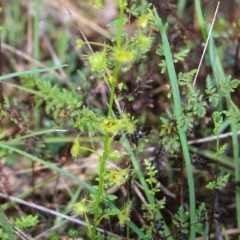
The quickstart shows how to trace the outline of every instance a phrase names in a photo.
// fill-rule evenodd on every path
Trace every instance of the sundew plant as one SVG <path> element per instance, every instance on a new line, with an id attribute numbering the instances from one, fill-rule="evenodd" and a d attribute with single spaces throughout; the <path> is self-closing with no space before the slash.
<path id="1" fill-rule="evenodd" d="M 238 140 L 239 116 L 238 101 L 235 96 L 239 83 L 236 74 L 228 75 L 232 58 L 226 54 L 228 64 L 224 58 L 225 48 L 215 43 L 227 34 L 234 39 L 239 28 L 239 21 L 233 22 L 231 31 L 225 31 L 222 26 L 230 23 L 226 20 L 215 18 L 219 7 L 213 8 L 209 17 L 213 21 L 208 25 L 204 19 L 200 2 L 196 0 L 194 6 L 198 27 L 191 29 L 180 22 L 188 8 L 185 2 L 180 0 L 175 4 L 135 0 L 113 0 L 112 4 L 117 13 L 103 28 L 98 28 L 92 19 L 93 27 L 103 34 L 99 37 L 89 37 L 83 29 L 70 4 L 66 1 L 59 1 L 64 13 L 71 21 L 55 34 L 56 42 L 52 45 L 48 36 L 56 26 L 47 18 L 49 25 L 42 33 L 45 44 L 41 45 L 37 36 L 41 34 L 38 28 L 41 16 L 41 2 L 36 0 L 33 24 L 34 70 L 16 71 L 0 76 L 1 88 L 1 156 L 5 161 L 0 163 L 1 195 L 5 200 L 0 212 L 0 232 L 4 239 L 58 239 L 65 237 L 89 239 L 195 239 L 199 236 L 209 240 L 213 234 L 217 239 L 230 238 L 229 226 L 233 226 L 236 239 L 239 235 L 240 223 L 240 196 L 238 184 L 240 179 Z M 30 165 L 32 185 L 15 197 L 10 177 L 6 170 L 7 166 L 15 167 L 22 160 Z M 8 44 L 17 48 L 24 36 L 23 25 L 32 20 L 21 17 L 19 12 L 15 17 L 19 42 L 7 31 L 7 20 L 1 29 L 5 49 L 11 49 Z M 107 3 L 97 0 L 92 3 L 79 3 L 81 8 L 101 11 Z M 54 184 L 45 200 L 36 200 L 49 184 Z M 39 211 L 33 212 L 24 208 L 13 214 L 12 207 L 22 204 Z M 48 67 L 50 61 L 46 60 L 45 45 L 50 52 L 56 66 Z M 78 31 L 78 37 L 61 34 L 64 28 Z M 2 10 L 6 19 L 12 10 L 7 4 Z M 234 204 L 234 215 L 227 219 L 223 216 L 232 210 Z M 26 7 L 17 1 L 13 5 L 16 11 L 19 6 Z M 8 87 L 15 89 L 13 94 L 7 92 Z M 58 206 L 51 209 L 47 201 Z M 6 134 L 8 128 L 13 129 L 12 134 Z M 21 56 L 29 60 L 23 53 L 17 52 Z M 80 167 L 82 172 L 72 172 Z M 39 231 L 41 223 L 45 231 Z M 69 42 L 74 46 L 71 52 Z M 11 77 L 17 82 L 10 82 Z M 29 203 L 32 198 L 35 204 Z"/>

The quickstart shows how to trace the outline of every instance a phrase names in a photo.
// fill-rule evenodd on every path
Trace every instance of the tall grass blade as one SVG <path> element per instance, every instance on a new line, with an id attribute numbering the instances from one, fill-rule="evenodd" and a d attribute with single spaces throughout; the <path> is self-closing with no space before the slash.
<path id="1" fill-rule="evenodd" d="M 61 68 L 68 66 L 69 65 L 65 64 L 64 65 L 48 68 L 42 69 L 38 69 L 25 71 L 13 73 L 5 75 L 0 77 L 0 82 L 7 79 L 19 76 L 31 74 L 46 72 L 55 70 Z"/>
<path id="2" fill-rule="evenodd" d="M 162 38 L 164 53 L 166 60 L 168 73 L 169 75 L 172 92 L 173 93 L 174 111 L 177 121 L 180 116 L 181 116 L 182 112 L 181 100 L 180 96 L 179 87 L 176 74 L 173 60 L 168 40 L 162 20 L 159 17 L 155 8 L 153 10 L 156 23 Z M 190 224 L 191 224 L 195 223 L 196 219 L 195 212 L 195 196 L 194 183 L 191 163 L 186 135 L 183 129 L 178 127 L 178 131 L 180 139 L 183 152 L 183 154 L 185 162 L 188 181 L 190 205 Z M 195 231 L 192 227 L 190 233 L 190 239 L 195 239 Z"/>

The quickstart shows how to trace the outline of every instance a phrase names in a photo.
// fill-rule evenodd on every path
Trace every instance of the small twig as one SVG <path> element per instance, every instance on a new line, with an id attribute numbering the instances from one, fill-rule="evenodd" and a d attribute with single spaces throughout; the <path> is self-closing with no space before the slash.
<path id="1" fill-rule="evenodd" d="M 133 181 L 132 184 L 132 186 L 136 194 L 139 198 L 141 200 L 142 204 L 147 205 L 147 202 L 145 198 L 139 189 L 143 189 L 143 188 L 137 181 Z"/>
<path id="2" fill-rule="evenodd" d="M 38 235 L 33 238 L 32 239 L 32 240 L 43 239 L 43 237 L 50 233 L 51 232 L 59 228 L 65 224 L 69 222 L 69 220 L 63 220 L 63 221 L 56 225 L 50 228 Z"/>
<path id="3" fill-rule="evenodd" d="M 218 138 L 220 139 L 232 136 L 233 133 L 231 132 L 227 132 L 229 133 L 226 133 L 218 135 L 218 137 L 216 136 L 212 136 L 198 139 L 189 141 L 188 142 L 189 145 L 198 143 L 202 143 L 216 140 Z M 237 135 L 240 135 L 240 131 L 239 132 L 238 130 Z"/>
<path id="4" fill-rule="evenodd" d="M 91 29 L 100 34 L 104 37 L 107 38 L 109 38 L 109 32 L 102 27 L 98 25 L 91 19 L 89 19 L 79 13 L 79 11 L 73 11 L 76 21 L 81 24 L 86 26 Z M 42 0 L 42 2 L 49 6 L 56 9 L 58 15 L 62 9 L 60 9 L 59 1 L 63 1 L 61 0 L 50 1 L 48 0 Z M 71 5 L 71 1 L 68 1 L 68 5 L 74 6 L 73 5 L 72 3 Z"/>
<path id="5" fill-rule="evenodd" d="M 44 30 L 44 34 L 43 32 L 42 36 L 46 44 L 50 54 L 53 60 L 53 61 L 57 66 L 62 64 L 51 43 L 47 35 L 46 33 L 45 35 L 45 28 Z M 60 67 L 59 71 L 61 75 L 62 78 L 65 79 L 67 78 L 67 76 L 63 69 L 61 68 Z M 66 84 L 69 85 L 69 82 L 65 81 Z"/>
<path id="6" fill-rule="evenodd" d="M 193 85 L 195 85 L 198 74 L 200 70 L 201 65 L 206 51 L 208 44 L 212 31 L 214 24 L 216 18 L 220 3 L 220 1 L 219 1 L 216 8 L 213 20 L 211 26 L 208 36 L 208 37 L 205 44 L 202 56 L 201 57 L 197 71 L 193 82 Z"/>
<path id="7" fill-rule="evenodd" d="M 27 54 L 17 49 L 12 47 L 9 45 L 5 43 L 2 43 L 2 48 L 11 52 L 17 55 L 30 62 L 39 67 L 43 68 L 47 68 L 47 66 L 39 61 L 38 61 L 35 59 L 31 57 Z M 54 76 L 58 77 L 58 78 L 63 80 L 60 74 L 56 72 L 56 70 L 55 70 L 53 71 L 52 71 Z"/>
<path id="8" fill-rule="evenodd" d="M 4 214 L 6 219 L 7 219 L 9 223 L 13 228 L 15 230 L 15 234 L 17 234 L 21 239 L 26 240 L 30 240 L 30 237 L 29 237 L 23 232 L 12 223 L 10 219 L 8 219 L 8 218 L 4 213 L 2 209 L 0 207 L 0 211 Z M 1 222 L 0 221 L 0 226 L 2 226 Z"/>
<path id="9" fill-rule="evenodd" d="M 231 228 L 233 229 L 225 229 L 225 234 L 226 232 L 227 236 L 232 235 L 239 234 L 239 229 L 235 228 Z M 210 238 L 211 239 L 216 239 L 216 235 L 215 233 L 211 233 Z M 205 238 L 201 236 L 202 237 L 197 237 L 196 240 L 204 240 Z M 236 238 L 230 238 L 233 239 L 238 239 Z M 233 235 L 232 237 L 234 237 Z"/>
<path id="10" fill-rule="evenodd" d="M 218 136 L 209 136 L 211 137 L 199 138 L 201 139 L 192 140 L 188 141 L 188 143 L 189 145 L 201 143 L 213 141 L 217 139 L 217 137 Z M 227 132 L 229 133 L 220 134 L 218 137 L 220 139 L 226 138 L 232 136 L 233 133 L 231 132 Z M 147 152 L 151 152 L 155 149 L 152 147 L 148 147 L 148 148 L 144 150 Z M 238 130 L 237 135 L 240 135 L 240 131 L 239 132 Z"/>
<path id="11" fill-rule="evenodd" d="M 71 17 L 72 19 L 79 29 L 80 32 L 84 40 L 92 54 L 93 56 L 94 54 L 94 52 L 85 35 L 80 27 L 78 23 L 74 17 L 72 13 L 66 5 L 64 1 L 65 0 L 61 0 L 64 6 L 68 13 Z"/>

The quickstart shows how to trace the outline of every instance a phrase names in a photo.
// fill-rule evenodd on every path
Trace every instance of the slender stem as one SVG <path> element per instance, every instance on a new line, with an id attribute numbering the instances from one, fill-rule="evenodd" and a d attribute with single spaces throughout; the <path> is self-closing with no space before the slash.
<path id="1" fill-rule="evenodd" d="M 118 30 L 117 35 L 118 33 L 117 40 L 117 46 L 119 49 L 121 45 L 122 35 L 123 25 L 124 15 L 124 11 L 126 6 L 125 2 L 127 1 L 123 0 L 121 1 L 123 2 L 119 4 L 120 11 L 119 14 L 119 19 Z"/>
<path id="2" fill-rule="evenodd" d="M 215 187 L 212 200 L 212 208 L 210 218 L 209 227 L 208 238 L 210 239 L 212 225 L 213 223 L 213 218 L 215 206 L 215 201 L 217 193 L 217 189 Z M 217 181 L 219 172 L 219 157 L 217 157 L 216 162 L 216 171 L 215 182 L 215 186 L 217 185 Z M 219 139 L 217 134 L 216 145 L 216 152 L 220 151 L 219 150 Z"/>
<path id="3" fill-rule="evenodd" d="M 111 139 L 108 132 L 106 133 L 104 137 L 104 152 L 100 159 L 99 179 L 98 190 L 95 204 L 94 209 L 94 221 L 93 228 L 91 232 L 91 240 L 95 240 L 95 238 L 97 226 L 100 220 L 99 215 L 99 210 L 101 202 L 101 198 L 103 194 L 104 188 L 104 174 L 107 161 L 108 157 L 109 143 L 110 145 Z M 108 117 L 111 117 L 112 113 L 115 92 L 115 88 L 120 65 L 116 62 L 114 67 L 113 76 L 110 82 L 110 96 L 108 108 Z M 124 19 L 124 13 L 126 5 L 126 0 L 122 0 L 119 4 L 119 10 L 120 8 L 119 17 L 119 22 L 117 32 L 117 48 L 121 48 L 122 36 L 123 27 Z"/>
<path id="4" fill-rule="evenodd" d="M 121 47 L 122 35 L 123 25 L 124 15 L 124 11 L 126 6 L 125 4 L 125 0 L 122 0 L 122 2 L 123 3 L 119 4 L 120 11 L 119 16 L 119 21 L 117 35 L 117 47 L 119 48 Z M 119 63 L 116 62 L 115 68 L 114 69 L 113 78 L 111 84 L 111 92 L 108 111 L 108 116 L 111 116 L 112 112 L 114 98 L 116 82 L 118 73 L 119 71 Z"/>
<path id="5" fill-rule="evenodd" d="M 112 113 L 114 99 L 115 89 L 117 78 L 118 73 L 119 69 L 119 64 L 116 63 L 115 70 L 114 68 L 113 78 L 111 84 L 111 90 L 109 103 L 108 112 L 108 117 L 110 117 Z"/>
<path id="6" fill-rule="evenodd" d="M 94 42 L 88 41 L 89 44 L 102 47 L 107 49 L 114 50 L 114 47 L 111 46 L 105 43 Z"/>
<path id="7" fill-rule="evenodd" d="M 85 150 L 86 150 L 91 152 L 95 154 L 100 157 L 99 153 L 96 151 L 90 148 L 82 147 L 79 148 Z"/>
<path id="8" fill-rule="evenodd" d="M 109 135 L 107 132 L 104 139 L 104 152 L 101 158 L 100 159 L 99 179 L 98 190 L 95 204 L 94 209 L 94 219 L 93 228 L 91 234 L 91 239 L 94 240 L 95 240 L 95 237 L 97 226 L 99 222 L 99 210 L 101 201 L 101 197 L 103 194 L 104 177 L 104 173 L 107 160 L 108 156 L 109 137 Z"/>

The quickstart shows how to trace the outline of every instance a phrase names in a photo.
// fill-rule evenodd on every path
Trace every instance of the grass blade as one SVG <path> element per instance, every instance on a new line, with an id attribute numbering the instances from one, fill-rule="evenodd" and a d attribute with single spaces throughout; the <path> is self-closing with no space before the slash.
<path id="1" fill-rule="evenodd" d="M 16 239 L 13 233 L 12 227 L 8 222 L 8 221 L 5 216 L 1 208 L 0 210 L 0 224 L 4 229 L 8 236 L 10 240 L 16 240 Z"/>
<path id="2" fill-rule="evenodd" d="M 180 96 L 179 87 L 176 74 L 172 56 L 167 36 L 162 21 L 159 17 L 157 13 L 156 9 L 153 10 L 156 23 L 162 38 L 164 53 L 166 60 L 168 73 L 169 75 L 171 87 L 173 95 L 174 107 L 174 112 L 177 120 L 177 122 L 179 117 L 182 113 L 181 100 Z M 188 181 L 189 193 L 190 197 L 190 224 L 191 224 L 195 223 L 196 219 L 195 212 L 195 196 L 194 183 L 192 171 L 191 163 L 186 135 L 183 129 L 178 127 L 178 131 L 180 139 L 184 157 L 185 162 Z M 192 227 L 190 233 L 190 239 L 195 239 L 195 231 Z"/>
<path id="3" fill-rule="evenodd" d="M 61 68 L 68 66 L 69 65 L 65 64 L 64 65 L 53 67 L 42 69 L 38 69 L 25 71 L 13 73 L 5 75 L 0 77 L 0 82 L 7 79 L 23 75 L 32 74 L 46 72 L 55 70 Z"/>
<path id="4" fill-rule="evenodd" d="M 77 182 L 87 189 L 92 193 L 96 192 L 96 190 L 88 184 L 82 180 L 68 172 L 58 167 L 53 164 L 43 160 L 35 156 L 25 152 L 21 150 L 7 145 L 1 142 L 0 145 L 1 148 L 7 149 L 11 151 L 15 152 L 33 161 L 35 161 L 44 165 L 57 172 L 58 172 L 63 175 L 70 178 L 71 179 Z"/>

